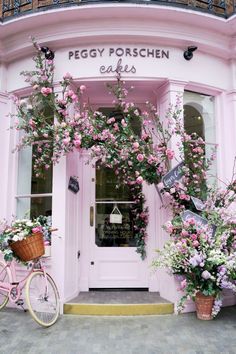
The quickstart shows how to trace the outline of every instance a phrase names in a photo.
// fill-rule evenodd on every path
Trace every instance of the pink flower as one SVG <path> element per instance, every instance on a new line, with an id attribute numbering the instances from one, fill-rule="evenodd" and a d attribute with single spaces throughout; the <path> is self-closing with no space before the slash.
<path id="1" fill-rule="evenodd" d="M 74 93 L 71 97 L 72 101 L 76 103 L 77 101 L 78 103 L 78 96 L 75 94 Z"/>
<path id="2" fill-rule="evenodd" d="M 139 147 L 139 143 L 138 142 L 134 142 L 133 144 L 133 148 L 136 149 L 140 148 Z"/>
<path id="3" fill-rule="evenodd" d="M 73 141 L 74 145 L 76 148 L 80 148 L 81 144 L 81 140 L 79 139 L 77 139 Z"/>
<path id="4" fill-rule="evenodd" d="M 29 121 L 29 125 L 33 128 L 37 127 L 36 126 L 35 122 L 31 119 Z"/>
<path id="5" fill-rule="evenodd" d="M 71 74 L 67 72 L 68 73 L 64 74 L 63 79 L 66 80 L 71 80 L 72 79 L 72 75 Z"/>
<path id="6" fill-rule="evenodd" d="M 187 280 L 185 279 L 181 281 L 180 285 L 180 289 L 183 290 L 186 288 L 187 284 Z"/>
<path id="7" fill-rule="evenodd" d="M 200 246 L 199 245 L 199 242 L 196 240 L 193 241 L 193 246 L 196 247 Z"/>
<path id="8" fill-rule="evenodd" d="M 48 87 L 42 87 L 41 90 L 42 95 L 46 97 L 47 96 L 52 93 L 52 88 Z"/>
<path id="9" fill-rule="evenodd" d="M 40 226 L 36 226 L 38 227 L 34 227 L 32 230 L 33 234 L 34 233 L 42 232 L 42 227 Z"/>
<path id="10" fill-rule="evenodd" d="M 70 137 L 68 137 L 64 139 L 63 140 L 64 145 L 68 145 L 70 141 Z"/>
<path id="11" fill-rule="evenodd" d="M 144 177 L 141 176 L 137 177 L 136 182 L 138 184 L 142 184 L 143 182 L 143 178 Z"/>
<path id="12" fill-rule="evenodd" d="M 86 90 L 86 86 L 85 85 L 81 85 L 80 88 L 80 90 L 83 94 L 83 90 L 84 92 Z"/>
<path id="13" fill-rule="evenodd" d="M 111 124 L 111 123 L 115 122 L 115 118 L 113 117 L 112 117 L 107 120 L 107 124 Z"/>
<path id="14" fill-rule="evenodd" d="M 137 156 L 137 160 L 140 162 L 141 162 L 145 159 L 144 158 L 143 154 L 138 154 Z"/>
<path id="15" fill-rule="evenodd" d="M 174 151 L 168 148 L 166 150 L 166 154 L 169 160 L 170 158 L 170 160 L 173 159 L 175 154 Z"/>
<path id="16" fill-rule="evenodd" d="M 121 123 L 123 127 L 127 127 L 127 124 L 123 118 L 121 121 Z"/>

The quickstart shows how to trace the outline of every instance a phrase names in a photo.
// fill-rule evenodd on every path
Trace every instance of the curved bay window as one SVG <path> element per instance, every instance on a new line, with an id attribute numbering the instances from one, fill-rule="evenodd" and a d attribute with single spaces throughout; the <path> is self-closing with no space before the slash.
<path id="1" fill-rule="evenodd" d="M 209 159 L 215 146 L 215 130 L 214 107 L 214 97 L 212 96 L 186 91 L 184 93 L 184 125 L 186 132 L 190 135 L 193 133 L 195 133 L 205 141 L 205 155 Z M 213 163 L 209 171 L 209 175 L 214 176 L 216 175 L 216 163 Z M 213 177 L 212 181 L 215 179 Z M 208 179 L 211 180 L 211 178 Z"/>

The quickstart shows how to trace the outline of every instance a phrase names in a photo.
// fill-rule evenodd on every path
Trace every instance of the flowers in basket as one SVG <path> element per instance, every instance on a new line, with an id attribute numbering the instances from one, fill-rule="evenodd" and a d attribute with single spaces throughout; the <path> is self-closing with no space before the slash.
<path id="1" fill-rule="evenodd" d="M 10 261 L 14 258 L 18 260 L 22 260 L 25 261 L 25 259 L 19 259 L 19 257 L 16 253 L 14 245 L 20 243 L 17 241 L 30 240 L 28 239 L 35 235 L 40 235 L 41 243 L 45 241 L 49 244 L 50 236 L 50 232 L 51 224 L 49 219 L 45 216 L 40 216 L 32 220 L 30 219 L 16 219 L 9 225 L 5 222 L 1 222 L 0 227 L 0 250 L 3 254 L 6 261 Z"/>
<path id="2" fill-rule="evenodd" d="M 222 304 L 221 297 L 221 291 L 227 288 L 236 292 L 236 220 L 230 216 L 224 208 L 224 213 L 217 213 L 216 210 L 210 212 L 205 211 L 205 215 L 208 219 L 209 223 L 204 225 L 198 222 L 196 218 L 189 218 L 185 221 L 179 216 L 174 217 L 172 221 L 168 221 L 163 228 L 170 234 L 170 240 L 165 244 L 163 249 L 157 251 L 158 255 L 153 264 L 156 267 L 164 267 L 173 275 L 177 276 L 181 279 L 180 288 L 184 294 L 181 298 L 178 304 L 178 311 L 183 310 L 185 301 L 190 298 L 195 299 L 198 292 L 206 296 L 213 296 L 215 300 L 212 310 L 212 317 L 216 316 L 220 309 Z M 214 219 L 215 223 L 214 227 L 210 222 Z"/>

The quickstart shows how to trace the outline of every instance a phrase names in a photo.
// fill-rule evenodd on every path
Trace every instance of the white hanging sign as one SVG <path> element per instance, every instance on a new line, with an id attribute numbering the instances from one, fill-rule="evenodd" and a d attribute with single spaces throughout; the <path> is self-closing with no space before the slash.
<path id="1" fill-rule="evenodd" d="M 112 211 L 110 215 L 110 223 L 121 224 L 122 224 L 122 215 L 120 211 L 117 206 L 115 206 Z"/>

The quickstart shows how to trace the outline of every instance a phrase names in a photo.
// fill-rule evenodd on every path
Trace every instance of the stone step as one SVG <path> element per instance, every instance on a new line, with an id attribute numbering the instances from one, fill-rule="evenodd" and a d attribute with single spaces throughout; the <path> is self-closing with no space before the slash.
<path id="1" fill-rule="evenodd" d="M 74 299 L 69 302 L 64 304 L 64 314 L 87 315 L 119 316 L 151 315 L 174 314 L 174 304 L 160 297 L 158 293 L 154 293 L 141 291 L 90 291 L 88 292 L 82 292 Z"/>

